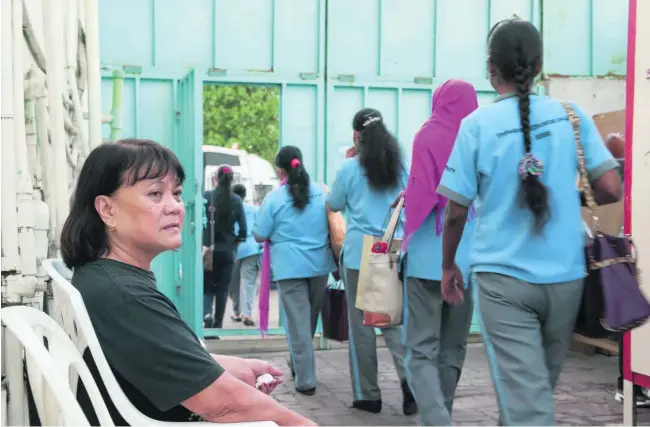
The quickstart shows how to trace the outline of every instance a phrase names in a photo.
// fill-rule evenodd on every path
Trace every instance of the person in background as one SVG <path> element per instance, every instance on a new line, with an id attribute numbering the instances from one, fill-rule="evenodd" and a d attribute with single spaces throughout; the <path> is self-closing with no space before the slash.
<path id="1" fill-rule="evenodd" d="M 500 411 L 500 425 L 555 425 L 554 391 L 569 348 L 582 294 L 585 274 L 584 235 L 579 195 L 575 183 L 578 160 L 573 130 L 563 105 L 552 98 L 531 93 L 535 78 L 541 71 L 543 54 L 541 34 L 532 23 L 516 18 L 499 21 L 488 34 L 488 67 L 491 83 L 498 95 L 494 103 L 480 108 L 464 119 L 437 192 L 449 200 L 444 221 L 441 288 L 443 297 L 450 304 L 462 303 L 464 296 L 464 278 L 455 260 L 470 207 L 476 199 L 476 227 L 469 254 L 472 289 Z M 591 117 L 578 107 L 573 106 L 581 122 L 580 129 L 586 167 L 598 204 L 614 203 L 622 197 L 617 163 L 606 148 Z"/>
<path id="2" fill-rule="evenodd" d="M 439 184 L 462 120 L 478 107 L 476 91 L 472 85 L 460 80 L 449 80 L 435 90 L 432 101 L 432 115 L 419 130 L 414 139 L 411 168 L 405 194 L 405 238 L 401 249 L 405 256 L 405 313 L 403 326 L 403 340 L 406 347 L 405 365 L 409 383 L 417 402 L 423 425 L 451 425 L 451 414 L 455 392 L 460 377 L 466 354 L 466 344 L 473 312 L 471 292 L 466 285 L 464 292 L 464 304 L 450 305 L 444 301 L 441 294 L 442 220 L 447 200 L 434 192 Z M 468 221 L 455 257 L 467 285 L 469 281 L 469 245 L 474 229 L 474 221 Z"/>
<path id="3" fill-rule="evenodd" d="M 285 314 L 287 337 L 290 353 L 290 368 L 295 379 L 296 391 L 306 395 L 313 395 L 316 390 L 316 373 L 313 340 L 328 282 L 328 275 L 336 269 L 329 241 L 329 232 L 326 212 L 324 188 L 312 182 L 304 166 L 301 150 L 294 146 L 284 146 L 277 154 L 275 162 L 282 185 L 266 196 L 257 215 L 255 228 L 253 234 L 258 242 L 269 242 L 270 252 L 270 276 L 277 285 Z M 268 276 L 268 264 L 262 263 L 262 281 Z M 261 283 L 260 299 L 268 290 L 268 283 Z"/>
<path id="4" fill-rule="evenodd" d="M 185 214 L 182 192 L 185 173 L 178 159 L 172 151 L 151 140 L 126 139 L 102 144 L 93 150 L 84 162 L 73 194 L 70 213 L 61 232 L 61 250 L 63 261 L 73 271 L 72 284 L 80 293 L 102 350 L 123 392 L 138 411 L 155 420 L 173 423 L 203 420 L 220 424 L 259 421 L 272 421 L 285 426 L 316 425 L 309 420 L 283 406 L 256 388 L 256 378 L 266 373 L 278 377 L 283 373 L 264 361 L 211 354 L 195 333 L 181 317 L 173 302 L 158 290 L 155 276 L 151 269 L 151 261 L 160 254 L 180 247 Z M 90 352 L 86 350 L 84 359 L 97 384 L 115 425 L 128 425 L 112 401 Z M 100 425 L 83 382 L 78 383 L 77 398 L 91 425 Z"/>
<path id="5" fill-rule="evenodd" d="M 255 326 L 252 316 L 254 299 L 257 292 L 257 282 L 259 271 L 261 249 L 261 245 L 255 241 L 252 232 L 252 227 L 255 223 L 256 217 L 259 207 L 244 202 L 244 209 L 246 222 L 249 226 L 246 241 L 238 246 L 232 281 L 230 285 L 230 296 L 233 302 L 233 306 L 234 314 L 231 319 L 236 322 L 243 322 L 245 326 Z M 244 201 L 246 197 L 246 187 L 242 184 L 235 184 L 232 191 Z M 238 233 L 238 224 L 235 229 Z"/>
<path id="6" fill-rule="evenodd" d="M 612 155 L 615 159 L 619 159 L 624 160 L 625 156 L 625 140 L 624 136 L 620 133 L 613 133 L 608 135 L 606 141 L 606 145 Z"/>
<path id="7" fill-rule="evenodd" d="M 233 170 L 228 166 L 220 166 L 214 178 L 215 189 L 205 192 L 203 196 L 206 201 L 206 215 L 208 222 L 203 231 L 203 251 L 207 250 L 211 243 L 210 228 L 211 217 L 210 210 L 214 208 L 214 243 L 213 268 L 212 272 L 204 272 L 204 327 L 222 328 L 232 274 L 238 245 L 246 241 L 247 231 L 247 226 L 242 199 L 238 196 L 232 193 Z M 234 232 L 236 223 L 238 227 L 238 233 Z M 214 316 L 211 314 L 214 301 Z"/>
<path id="8" fill-rule="evenodd" d="M 328 207 L 335 212 L 344 211 L 347 217 L 347 228 L 339 262 L 347 300 L 349 328 L 349 360 L 354 400 L 352 407 L 372 413 L 379 413 L 382 408 L 381 392 L 378 385 L 376 341 L 375 328 L 363 325 L 363 312 L 355 306 L 364 235 L 382 235 L 385 227 L 385 220 L 393 202 L 406 186 L 407 173 L 403 165 L 398 142 L 385 126 L 381 113 L 374 109 L 366 108 L 356 113 L 352 122 L 353 131 L 354 151 L 350 150 L 346 160 L 338 171 L 327 200 Z M 402 341 L 400 326 L 382 328 L 382 334 L 391 352 L 401 385 L 403 397 L 403 411 L 405 415 L 417 414 L 417 405 L 407 382 L 404 366 L 405 349 Z"/>
<path id="9" fill-rule="evenodd" d="M 609 134 L 606 140 L 606 145 L 613 156 L 623 164 L 625 157 L 625 139 L 623 135 L 619 133 Z M 619 376 L 617 382 L 617 390 L 615 394 L 615 400 L 622 403 L 624 395 L 623 392 L 623 371 L 625 354 L 624 356 L 625 349 L 623 341 L 623 334 L 619 334 L 618 340 L 619 348 L 618 360 L 619 368 Z M 638 407 L 650 407 L 650 399 L 648 396 L 648 390 L 634 384 L 634 392 L 636 403 Z M 621 234 L 622 236 L 625 230 L 621 229 Z"/>

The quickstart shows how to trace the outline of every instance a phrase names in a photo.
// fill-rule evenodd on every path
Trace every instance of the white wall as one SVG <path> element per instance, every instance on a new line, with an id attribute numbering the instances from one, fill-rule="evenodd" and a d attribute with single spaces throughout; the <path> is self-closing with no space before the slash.
<path id="1" fill-rule="evenodd" d="M 650 209 L 650 81 L 648 74 L 650 67 L 650 28 L 647 24 L 650 13 L 650 3 L 646 0 L 638 0 L 637 9 L 637 26 L 636 45 L 634 115 L 633 130 L 634 140 L 632 156 L 632 221 L 632 232 L 635 238 L 638 254 L 641 286 L 647 298 L 650 298 L 650 223 L 647 218 Z M 650 377 L 650 322 L 632 332 L 631 364 L 632 371 Z"/>
<path id="2" fill-rule="evenodd" d="M 547 94 L 557 99 L 573 102 L 577 104 L 589 114 L 592 115 L 621 110 L 625 109 L 625 79 L 581 78 L 569 78 L 553 78 L 546 81 L 545 83 Z"/>

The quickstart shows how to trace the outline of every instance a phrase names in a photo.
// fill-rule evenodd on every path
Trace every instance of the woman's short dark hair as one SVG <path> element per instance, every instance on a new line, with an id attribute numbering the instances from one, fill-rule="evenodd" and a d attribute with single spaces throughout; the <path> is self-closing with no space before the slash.
<path id="1" fill-rule="evenodd" d="M 232 192 L 237 195 L 243 200 L 246 198 L 247 192 L 246 188 L 243 184 L 239 183 L 236 183 L 232 188 Z"/>
<path id="2" fill-rule="evenodd" d="M 360 164 L 365 172 L 371 187 L 377 190 L 385 190 L 397 188 L 402 170 L 402 160 L 399 144 L 395 137 L 389 132 L 384 123 L 381 113 L 377 110 L 370 108 L 366 108 L 357 112 L 353 119 L 353 129 L 359 133 L 359 139 L 357 148 Z"/>
<path id="3" fill-rule="evenodd" d="M 515 87 L 519 105 L 519 112 L 523 137 L 524 154 L 531 153 L 530 93 L 535 77 L 541 70 L 543 55 L 542 37 L 536 27 L 530 22 L 517 18 L 513 18 L 498 22 L 491 30 L 488 36 L 488 48 L 490 60 L 502 81 Z M 521 189 L 521 195 L 523 203 L 531 212 L 534 218 L 536 231 L 540 231 L 549 219 L 548 191 L 537 175 L 528 174 L 522 178 Z"/>
<path id="4" fill-rule="evenodd" d="M 287 172 L 287 184 L 293 199 L 293 206 L 299 210 L 304 210 L 309 202 L 310 192 L 310 180 L 309 175 L 304 167 L 301 150 L 297 147 L 293 146 L 286 146 L 281 148 L 276 156 L 275 162 L 276 166 Z"/>
<path id="5" fill-rule="evenodd" d="M 63 226 L 61 237 L 61 252 L 63 260 L 69 268 L 76 268 L 96 260 L 109 251 L 106 226 L 95 208 L 95 201 L 98 196 L 110 196 L 122 186 L 131 186 L 142 180 L 163 178 L 170 173 L 174 174 L 179 185 L 184 182 L 185 173 L 176 155 L 169 149 L 151 140 L 135 139 L 125 139 L 117 141 L 105 143 L 93 149 L 84 163 L 77 180 L 77 184 L 73 194 L 70 212 Z"/>

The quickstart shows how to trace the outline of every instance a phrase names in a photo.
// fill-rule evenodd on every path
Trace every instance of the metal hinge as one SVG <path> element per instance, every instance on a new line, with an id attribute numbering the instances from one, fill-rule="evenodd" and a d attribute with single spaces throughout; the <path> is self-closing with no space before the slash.
<path id="1" fill-rule="evenodd" d="M 122 68 L 125 73 L 130 74 L 142 74 L 142 66 L 138 65 L 123 65 Z"/>
<path id="2" fill-rule="evenodd" d="M 303 72 L 299 73 L 300 80 L 314 80 L 318 79 L 318 73 L 308 72 Z"/>
<path id="3" fill-rule="evenodd" d="M 353 83 L 355 80 L 355 75 L 351 74 L 341 74 L 337 76 L 337 79 L 342 82 L 344 82 Z"/>
<path id="4" fill-rule="evenodd" d="M 219 68 L 210 68 L 209 70 L 208 68 L 207 74 L 210 76 L 225 76 L 227 73 L 227 69 Z"/>
<path id="5" fill-rule="evenodd" d="M 414 83 L 417 84 L 424 84 L 429 85 L 433 84 L 433 78 L 431 77 L 415 77 L 414 79 Z"/>

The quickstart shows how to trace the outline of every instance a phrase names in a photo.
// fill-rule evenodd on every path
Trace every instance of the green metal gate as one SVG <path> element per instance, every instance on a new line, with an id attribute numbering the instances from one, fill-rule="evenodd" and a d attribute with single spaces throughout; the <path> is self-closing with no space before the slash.
<path id="1" fill-rule="evenodd" d="M 497 21 L 515 14 L 542 27 L 546 48 L 544 61 L 545 73 L 595 76 L 624 74 L 626 0 L 407 0 L 100 0 L 100 42 L 103 73 L 103 109 L 110 111 L 112 70 L 120 67 L 125 73 L 122 137 L 152 138 L 176 150 L 189 176 L 184 189 L 187 212 L 183 247 L 177 252 L 160 255 L 153 264 L 162 291 L 172 298 L 194 330 L 200 330 L 202 279 L 200 255 L 202 143 L 202 84 L 271 84 L 281 89 L 281 145 L 298 145 L 304 153 L 306 166 L 314 178 L 330 183 L 344 157 L 340 149 L 351 144 L 351 117 L 358 109 L 369 105 L 381 110 L 388 125 L 409 153 L 413 135 L 429 114 L 432 91 L 447 78 L 463 78 L 475 84 L 482 104 L 494 98 L 485 72 L 487 30 Z M 609 36 L 608 28 L 619 27 L 621 36 Z M 575 44 L 565 40 L 579 41 L 581 47 L 576 51 Z M 103 133 L 106 138 L 109 133 L 108 125 Z"/>

